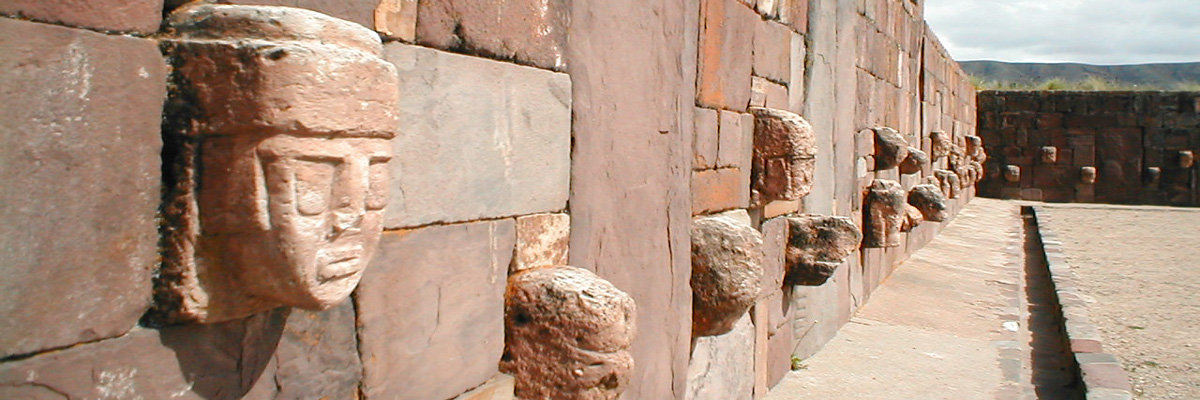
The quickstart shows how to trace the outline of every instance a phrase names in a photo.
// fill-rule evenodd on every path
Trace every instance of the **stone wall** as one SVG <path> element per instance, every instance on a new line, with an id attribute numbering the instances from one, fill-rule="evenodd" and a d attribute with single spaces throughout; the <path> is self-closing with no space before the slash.
<path id="1" fill-rule="evenodd" d="M 170 306 L 155 291 L 175 250 L 167 237 L 180 228 L 171 195 L 181 177 L 172 161 L 191 151 L 171 130 L 204 127 L 178 123 L 191 95 L 172 74 L 184 67 L 169 45 L 163 17 L 187 1 L 90 1 L 85 9 L 20 0 L 0 5 L 0 91 L 8 101 L 0 106 L 0 174 L 6 183 L 0 193 L 0 343 L 0 398 L 502 399 L 523 385 L 499 370 L 506 355 L 506 285 L 511 274 L 550 265 L 573 265 L 608 281 L 636 303 L 636 333 L 628 349 L 635 367 L 611 381 L 625 399 L 759 399 L 787 373 L 793 357 L 807 358 L 829 340 L 895 267 L 937 234 L 944 222 L 907 220 L 906 229 L 889 231 L 887 247 L 860 248 L 850 233 L 881 212 L 866 196 L 876 181 L 895 181 L 899 196 L 925 182 L 943 188 L 963 159 L 960 146 L 975 130 L 975 92 L 924 22 L 922 5 L 916 0 L 612 0 L 606 1 L 356 0 L 225 0 L 216 3 L 303 7 L 376 31 L 383 44 L 380 57 L 393 66 L 400 100 L 392 111 L 397 118 L 378 248 L 350 298 L 322 311 L 283 307 L 217 323 L 163 322 L 151 311 Z M 727 214 L 760 242 L 760 279 L 740 283 L 761 293 L 726 317 L 733 325 L 722 334 L 693 336 L 693 291 L 706 284 L 693 278 L 693 220 Z M 795 263 L 798 227 L 837 227 L 844 248 L 816 250 L 817 281 L 784 282 Z M 892 142 L 933 156 L 909 168 L 886 165 L 878 149 Z M 791 145 L 770 163 L 762 129 L 780 117 Z M 951 216 L 975 193 L 968 183 L 946 206 Z M 939 156 L 934 132 L 943 132 L 959 153 Z M 354 92 L 340 112 L 356 112 Z"/>
<path id="2" fill-rule="evenodd" d="M 1054 202 L 1083 202 L 1188 206 L 1200 206 L 1200 192 L 1194 158 L 1200 150 L 1200 94 L 1163 92 L 1008 92 L 988 91 L 980 93 L 979 130 L 992 157 L 987 163 L 989 174 L 996 177 L 980 185 L 980 194 L 992 197 Z"/>

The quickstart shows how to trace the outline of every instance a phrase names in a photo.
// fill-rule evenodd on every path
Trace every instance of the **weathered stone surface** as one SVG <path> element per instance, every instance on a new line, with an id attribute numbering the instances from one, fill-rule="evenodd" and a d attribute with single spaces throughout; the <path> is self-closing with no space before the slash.
<path id="1" fill-rule="evenodd" d="M 454 0 L 439 0 L 435 1 L 420 1 L 418 8 L 417 43 L 441 49 L 465 52 L 491 58 L 510 60 L 547 69 L 562 70 L 565 66 L 563 55 L 566 46 L 569 21 L 569 0 L 520 0 L 498 1 Z"/>
<path id="2" fill-rule="evenodd" d="M 161 108 L 165 95 L 165 66 L 154 41 L 90 32 L 0 17 L 0 96 L 5 99 L 0 106 L 0 215 L 0 323 L 0 358 L 116 336 L 131 329 L 150 304 L 150 276 L 157 262 L 157 225 L 155 218 L 160 196 Z"/>
<path id="3" fill-rule="evenodd" d="M 132 32 L 147 34 L 157 31 L 162 18 L 163 0 L 79 0 L 57 1 L 35 0 L 8 0 L 0 3 L 0 14 L 18 16 L 34 20 L 76 27 L 107 31 Z"/>
<path id="4" fill-rule="evenodd" d="M 786 249 L 786 285 L 820 286 L 830 278 L 842 262 L 859 247 L 863 234 L 850 218 L 837 216 L 803 215 L 788 218 L 788 243 Z"/>
<path id="5" fill-rule="evenodd" d="M 635 362 L 628 351 L 636 334 L 636 308 L 631 297 L 589 271 L 569 266 L 556 266 L 526 270 L 510 277 L 505 298 L 505 347 L 500 369 L 515 376 L 517 399 L 617 399 L 627 385 Z"/>
<path id="6" fill-rule="evenodd" d="M 760 20 L 753 10 L 740 4 L 735 0 L 701 0 L 701 10 L 698 71 L 698 82 L 697 103 L 707 107 L 728 109 L 738 111 L 744 110 L 750 98 L 755 26 Z"/>
<path id="7" fill-rule="evenodd" d="M 787 83 L 790 78 L 791 58 L 790 60 L 791 35 L 792 31 L 785 25 L 772 21 L 763 21 L 755 24 L 755 34 L 753 42 L 753 74 L 778 83 Z"/>
<path id="8" fill-rule="evenodd" d="M 389 167 L 393 169 L 391 185 L 395 190 L 387 209 L 386 224 L 387 228 L 409 227 L 438 222 L 454 222 L 555 211 L 565 209 L 570 184 L 571 118 L 571 87 L 568 75 L 397 43 L 388 43 L 384 56 L 398 67 L 400 80 L 400 134 L 393 142 L 397 158 Z"/>
<path id="9" fill-rule="evenodd" d="M 921 213 L 924 220 L 935 222 L 944 222 L 948 216 L 946 198 L 938 186 L 930 184 L 921 184 L 912 187 L 909 192 L 907 198 L 908 204 L 916 207 Z"/>
<path id="10" fill-rule="evenodd" d="M 751 113 L 755 115 L 754 141 L 751 200 L 752 204 L 759 205 L 778 200 L 797 200 L 807 195 L 812 188 L 815 167 L 816 141 L 812 126 L 798 115 L 784 110 L 765 108 L 751 108 Z"/>
<path id="11" fill-rule="evenodd" d="M 1178 162 L 1178 166 L 1185 169 L 1190 168 L 1195 164 L 1195 157 L 1192 151 L 1188 150 L 1183 151 L 1179 151 L 1177 157 Z"/>
<path id="12" fill-rule="evenodd" d="M 1149 185 L 1157 184 L 1161 180 L 1162 174 L 1162 169 L 1159 167 L 1147 167 L 1144 173 L 1144 179 L 1146 184 Z"/>
<path id="13" fill-rule="evenodd" d="M 1057 148 L 1053 146 L 1044 146 L 1039 148 L 1039 153 L 1041 162 L 1045 164 L 1053 164 L 1057 163 L 1058 153 Z"/>
<path id="14" fill-rule="evenodd" d="M 359 357 L 355 323 L 355 310 L 352 302 L 346 301 L 327 310 L 318 312 L 295 309 L 288 315 L 282 336 L 274 353 L 275 365 L 273 381 L 260 383 L 274 386 L 277 391 L 275 399 L 350 399 L 356 397 L 361 380 L 363 368 Z"/>
<path id="15" fill-rule="evenodd" d="M 378 0 L 378 4 L 374 11 L 374 27 L 377 32 L 386 37 L 400 39 L 409 42 L 414 42 L 416 38 L 416 31 L 418 0 Z"/>
<path id="16" fill-rule="evenodd" d="M 1080 168 L 1080 182 L 1087 184 L 1094 184 L 1097 180 L 1097 172 L 1095 167 L 1089 166 L 1085 166 Z"/>
<path id="17" fill-rule="evenodd" d="M 1014 165 L 1005 165 L 1002 171 L 1003 176 L 1005 180 L 1011 183 L 1019 183 L 1021 176 L 1021 170 L 1020 166 Z"/>
<path id="18" fill-rule="evenodd" d="M 497 373 L 497 363 L 503 351 L 503 303 L 506 277 L 515 242 L 515 230 L 513 220 L 498 220 L 385 232 L 377 255 L 356 292 L 361 355 L 364 367 L 363 391 L 367 398 L 404 399 L 450 398 L 480 384 Z"/>
<path id="19" fill-rule="evenodd" d="M 241 398 L 253 389 L 265 395 L 249 398 L 272 398 L 275 384 L 271 381 L 273 356 L 279 343 L 287 310 L 283 309 L 261 314 L 245 319 L 213 324 L 180 326 L 157 330 L 137 328 L 120 337 L 82 345 L 21 360 L 0 364 L 0 399 L 55 399 L 70 398 L 93 399 L 196 399 Z"/>
<path id="20" fill-rule="evenodd" d="M 966 156 L 981 163 L 987 161 L 987 155 L 981 137 L 972 135 L 969 135 L 964 138 L 965 140 Z"/>
<path id="21" fill-rule="evenodd" d="M 903 232 L 909 232 L 916 227 L 921 224 L 924 220 L 921 210 L 910 204 L 906 204 L 905 217 L 900 230 Z"/>
<path id="22" fill-rule="evenodd" d="M 906 215 L 906 209 L 905 192 L 898 182 L 876 178 L 867 190 L 864 206 L 863 246 L 873 248 L 898 246 L 901 242 L 900 230 Z"/>
<path id="23" fill-rule="evenodd" d="M 939 186 L 942 192 L 950 199 L 958 198 L 959 192 L 962 188 L 959 176 L 954 171 L 946 170 L 935 170 L 934 175 L 939 182 Z"/>
<path id="24" fill-rule="evenodd" d="M 515 380 L 512 376 L 505 374 L 499 374 L 482 385 L 468 392 L 455 397 L 454 400 L 511 400 L 515 399 Z"/>
<path id="25" fill-rule="evenodd" d="M 387 202 L 387 163 L 392 154 L 388 140 L 395 134 L 396 70 L 380 57 L 380 38 L 367 28 L 311 11 L 284 7 L 197 4 L 178 9 L 168 17 L 165 51 L 175 65 L 175 87 L 165 113 L 171 186 L 166 207 L 166 252 L 162 269 L 156 277 L 154 321 L 161 323 L 225 321 L 285 305 L 322 310 L 348 297 L 371 257 L 383 226 L 383 208 Z"/>
<path id="26" fill-rule="evenodd" d="M 381 0 L 249 0 L 217 0 L 217 2 L 230 4 L 247 5 L 284 6 L 302 8 L 316 11 L 337 18 L 353 22 L 369 28 L 374 27 L 375 10 Z M 181 0 L 167 0 L 168 3 L 178 2 Z"/>
<path id="27" fill-rule="evenodd" d="M 692 271 L 691 284 L 693 295 L 692 323 L 694 337 L 719 335 L 729 332 L 733 326 L 759 298 L 763 290 L 763 248 L 762 235 L 750 225 L 749 217 L 745 210 L 736 210 L 722 214 L 697 218 L 693 223 L 691 234 Z"/>
<path id="28" fill-rule="evenodd" d="M 568 262 L 568 251 L 570 232 L 570 216 L 566 214 L 538 214 L 516 218 L 516 244 L 512 266 L 509 271 L 511 273 L 539 266 L 564 265 Z"/>
<path id="29" fill-rule="evenodd" d="M 914 147 L 909 147 L 907 151 L 908 154 L 905 158 L 899 165 L 899 170 L 901 174 L 913 174 L 922 171 L 924 167 L 930 163 L 929 156 L 923 151 Z"/>
<path id="30" fill-rule="evenodd" d="M 716 168 L 718 162 L 719 132 L 720 123 L 719 116 L 720 111 L 707 108 L 695 107 L 694 124 L 695 134 L 693 144 L 694 157 L 693 168 L 697 170 Z"/>
<path id="31" fill-rule="evenodd" d="M 745 168 L 750 166 L 752 154 L 754 137 L 754 119 L 753 115 L 721 110 L 719 120 L 719 144 L 717 161 L 718 167 L 730 167 Z"/>
<path id="32" fill-rule="evenodd" d="M 951 138 L 949 134 L 943 131 L 935 130 L 930 133 L 930 138 L 932 145 L 932 159 L 937 160 L 950 155 L 954 146 Z"/>
<path id="33" fill-rule="evenodd" d="M 692 211 L 695 215 L 746 207 L 750 200 L 750 183 L 748 175 L 743 170 L 736 168 L 722 168 L 718 169 L 693 172 L 691 180 Z"/>
<path id="34" fill-rule="evenodd" d="M 884 170 L 896 167 L 908 156 L 908 151 L 909 147 L 904 137 L 899 132 L 894 129 L 886 127 L 878 127 L 873 129 L 875 133 L 875 138 L 874 142 L 875 146 L 874 157 L 876 170 Z"/>
<path id="35" fill-rule="evenodd" d="M 743 314 L 741 318 L 735 323 L 731 331 L 725 334 L 697 338 L 691 353 L 691 361 L 688 368 L 688 384 L 684 400 L 751 400 L 754 386 L 754 337 L 755 329 L 748 314 Z"/>

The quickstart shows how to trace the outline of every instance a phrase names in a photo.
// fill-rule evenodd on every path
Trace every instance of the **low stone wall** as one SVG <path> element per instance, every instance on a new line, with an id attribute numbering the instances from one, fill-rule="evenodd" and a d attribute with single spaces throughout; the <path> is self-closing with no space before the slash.
<path id="1" fill-rule="evenodd" d="M 1084 202 L 1189 206 L 1200 206 L 1200 187 L 1197 183 L 1196 153 L 1200 151 L 1200 93 L 1142 92 L 1016 92 L 986 91 L 979 94 L 979 132 L 991 157 L 986 166 L 992 178 L 979 186 L 980 194 L 984 196 L 1054 202 Z"/>
<path id="2" fill-rule="evenodd" d="M 0 398 L 225 398 L 502 399 L 571 378 L 569 397 L 644 399 L 738 399 L 762 397 L 788 371 L 793 357 L 807 358 L 829 340 L 901 261 L 929 241 L 975 192 L 975 91 L 924 22 L 920 2 L 812 0 L 500 1 L 420 0 L 230 0 L 188 15 L 187 0 L 91 1 L 84 10 L 28 0 L 0 4 L 0 140 L 0 261 Z M 553 374 L 540 357 L 572 357 L 580 372 Z M 557 302 L 513 294 L 541 291 L 595 302 Z M 580 305 L 568 323 L 551 308 Z M 247 9 L 247 5 L 294 6 L 318 13 L 276 8 Z M 738 238 L 725 248 L 709 234 Z M 720 229 L 692 229 L 716 218 Z M 340 248 L 343 235 L 362 246 Z"/>

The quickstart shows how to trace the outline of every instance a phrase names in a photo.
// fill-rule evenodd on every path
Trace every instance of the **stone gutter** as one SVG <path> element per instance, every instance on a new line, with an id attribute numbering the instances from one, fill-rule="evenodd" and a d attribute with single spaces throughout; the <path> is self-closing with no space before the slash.
<path id="1" fill-rule="evenodd" d="M 1032 206 L 1032 215 L 1036 224 L 1049 271 L 1061 309 L 1065 334 L 1070 345 L 1070 349 L 1078 366 L 1085 394 L 1087 400 L 1128 400 L 1133 399 L 1129 376 L 1116 356 L 1103 351 L 1102 338 L 1098 329 L 1090 320 L 1086 302 L 1081 297 L 1079 288 L 1075 285 L 1070 266 L 1062 250 L 1062 242 L 1054 231 L 1046 226 L 1052 219 L 1049 213 L 1044 212 L 1044 207 Z"/>

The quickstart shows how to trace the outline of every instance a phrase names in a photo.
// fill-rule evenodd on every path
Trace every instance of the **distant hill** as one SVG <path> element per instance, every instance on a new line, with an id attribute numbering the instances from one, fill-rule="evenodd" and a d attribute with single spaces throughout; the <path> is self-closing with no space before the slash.
<path id="1" fill-rule="evenodd" d="M 968 74 L 975 78 L 976 85 L 983 89 L 1002 89 L 1027 90 L 1031 89 L 1068 90 L 1179 90 L 1200 91 L 1200 62 L 1104 66 L 1073 63 L 1012 63 L 993 61 L 961 61 L 961 65 Z"/>

